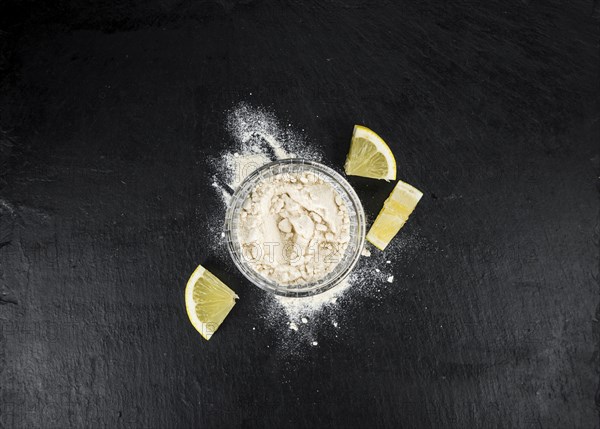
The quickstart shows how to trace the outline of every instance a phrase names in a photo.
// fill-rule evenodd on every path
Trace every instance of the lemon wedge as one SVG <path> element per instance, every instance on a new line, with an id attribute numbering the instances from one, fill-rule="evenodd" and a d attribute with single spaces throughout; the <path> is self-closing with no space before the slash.
<path id="1" fill-rule="evenodd" d="M 347 175 L 353 175 L 377 179 L 392 180 L 396 180 L 396 162 L 393 153 L 383 139 L 370 129 L 363 126 L 355 125 L 349 151 L 344 168 Z"/>
<path id="2" fill-rule="evenodd" d="M 207 340 L 209 340 L 222 323 L 235 304 L 235 299 L 239 298 L 234 292 L 216 277 L 202 266 L 200 264 L 193 273 L 187 283 L 185 291 L 185 301 L 187 313 L 190 320 L 195 329 Z"/>
<path id="3" fill-rule="evenodd" d="M 384 250 L 389 243 L 403 226 L 423 195 L 421 191 L 402 181 L 398 181 L 394 189 L 390 195 L 386 200 L 383 207 L 365 238 L 380 250 Z"/>

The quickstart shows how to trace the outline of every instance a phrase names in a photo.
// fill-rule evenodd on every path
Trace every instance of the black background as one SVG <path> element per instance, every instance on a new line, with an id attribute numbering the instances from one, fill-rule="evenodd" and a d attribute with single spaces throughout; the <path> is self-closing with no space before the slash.
<path id="1" fill-rule="evenodd" d="M 0 427 L 274 427 L 499 427 L 580 428 L 599 427 L 594 396 L 598 380 L 598 335 L 595 316 L 598 287 L 598 23 L 592 1 L 524 1 L 448 2 L 351 0 L 297 1 L 116 1 L 87 2 L 59 0 L 53 2 L 7 1 L 0 3 L 0 350 Z M 419 238 L 411 256 L 393 263 L 397 281 L 374 298 L 367 296 L 345 302 L 337 338 L 328 327 L 319 332 L 319 345 L 292 357 L 276 352 L 277 334 L 261 316 L 262 293 L 208 250 L 213 237 L 206 227 L 220 201 L 211 188 L 207 156 L 218 154 L 232 143 L 224 128 L 225 112 L 241 102 L 265 107 L 298 128 L 325 153 L 325 162 L 339 169 L 346 154 L 353 124 L 362 123 L 379 132 L 397 156 L 399 177 L 426 192 L 416 212 L 397 239 Z M 202 340 L 188 322 L 183 303 L 184 282 L 199 262 L 223 278 L 242 298 L 210 343 Z M 394 185 L 353 180 L 372 217 Z"/>

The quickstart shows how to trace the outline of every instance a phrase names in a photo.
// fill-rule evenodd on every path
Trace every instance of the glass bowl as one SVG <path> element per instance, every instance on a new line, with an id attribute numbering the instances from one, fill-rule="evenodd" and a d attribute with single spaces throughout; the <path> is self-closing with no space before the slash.
<path id="1" fill-rule="evenodd" d="M 253 172 L 242 182 L 233 195 L 225 215 L 225 231 L 228 250 L 235 265 L 249 281 L 264 290 L 280 296 L 293 297 L 303 297 L 315 295 L 326 291 L 336 286 L 346 279 L 358 261 L 364 245 L 366 230 L 365 214 L 361 203 L 355 191 L 343 177 L 332 169 L 316 162 L 295 158 L 277 161 L 264 165 Z M 258 273 L 245 258 L 239 238 L 239 226 L 242 207 L 248 196 L 259 183 L 276 175 L 288 173 L 295 174 L 305 172 L 312 173 L 334 188 L 345 203 L 349 217 L 349 242 L 339 262 L 332 271 L 319 280 L 300 284 L 281 284 Z"/>

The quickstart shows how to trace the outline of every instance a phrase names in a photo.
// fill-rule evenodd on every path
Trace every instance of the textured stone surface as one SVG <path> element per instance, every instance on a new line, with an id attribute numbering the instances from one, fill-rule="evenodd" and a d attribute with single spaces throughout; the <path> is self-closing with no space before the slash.
<path id="1" fill-rule="evenodd" d="M 599 427 L 594 395 L 598 379 L 598 330 L 593 324 L 598 292 L 598 33 L 592 1 L 553 1 L 425 2 L 357 0 L 254 2 L 105 1 L 94 7 L 67 0 L 47 3 L 4 1 L 0 6 L 0 298 L 0 427 L 456 427 Z M 274 354 L 275 334 L 260 316 L 261 293 L 206 250 L 211 237 L 204 226 L 219 198 L 212 192 L 205 158 L 230 144 L 223 128 L 225 110 L 242 100 L 267 107 L 305 132 L 325 152 L 328 165 L 341 166 L 354 122 L 377 130 L 397 154 L 400 177 L 426 193 L 403 233 L 423 243 L 408 262 L 394 264 L 396 283 L 380 292 L 380 299 L 352 300 L 341 317 L 338 338 L 324 326 L 317 347 L 309 347 L 302 358 Z M 205 263 L 242 297 L 222 328 L 209 343 L 203 342 L 187 321 L 182 292 L 186 279 L 198 263 Z M 369 213 L 375 214 L 394 184 L 354 181 Z"/>

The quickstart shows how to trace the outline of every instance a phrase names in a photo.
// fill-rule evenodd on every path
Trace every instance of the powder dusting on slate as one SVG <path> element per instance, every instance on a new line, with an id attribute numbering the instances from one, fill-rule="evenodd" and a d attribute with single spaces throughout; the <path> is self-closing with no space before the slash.
<path id="1" fill-rule="evenodd" d="M 279 350 L 285 354 L 303 354 L 306 350 L 319 344 L 319 330 L 324 337 L 329 331 L 332 338 L 341 327 L 340 318 L 344 309 L 353 301 L 369 298 L 379 299 L 384 296 L 381 292 L 387 288 L 398 287 L 398 282 L 388 283 L 392 279 L 391 264 L 403 254 L 414 254 L 414 252 L 401 252 L 407 246 L 414 248 L 420 246 L 419 239 L 404 237 L 395 237 L 384 253 L 374 249 L 367 243 L 361 259 L 349 277 L 338 286 L 324 293 L 305 298 L 286 298 L 265 293 L 261 308 L 266 324 L 277 333 Z M 209 222 L 208 228 L 215 240 L 210 250 L 227 264 L 233 266 L 227 254 L 222 232 L 225 210 L 231 199 L 231 194 L 247 176 L 262 165 L 275 160 L 299 157 L 322 162 L 322 153 L 307 141 L 305 137 L 288 126 L 284 128 L 273 114 L 261 108 L 255 108 L 243 102 L 227 114 L 226 126 L 234 143 L 219 156 L 209 160 L 213 169 L 212 187 L 223 204 Z"/>

